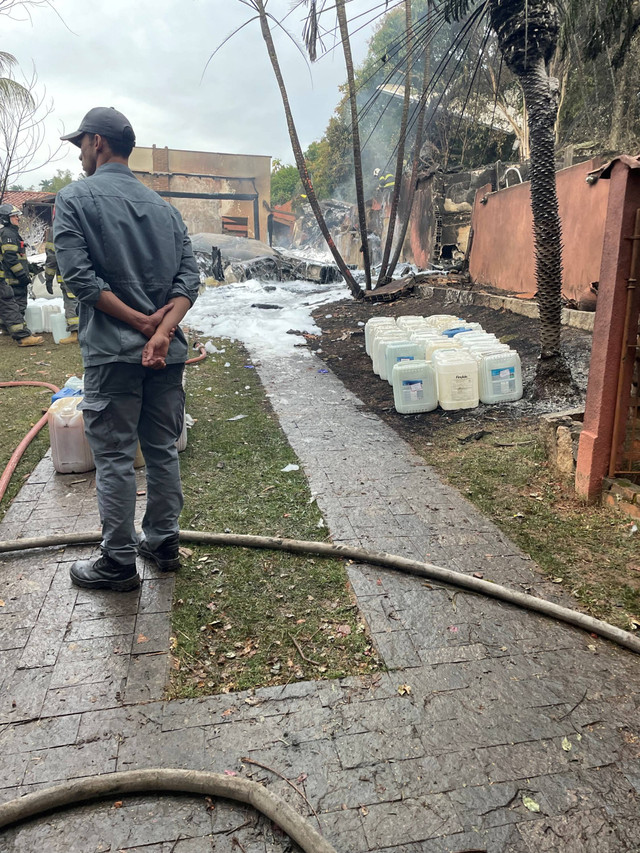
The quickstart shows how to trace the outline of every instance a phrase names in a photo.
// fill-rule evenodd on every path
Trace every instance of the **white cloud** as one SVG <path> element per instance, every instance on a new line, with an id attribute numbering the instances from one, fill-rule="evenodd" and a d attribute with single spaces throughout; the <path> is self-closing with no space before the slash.
<path id="1" fill-rule="evenodd" d="M 202 75 L 209 56 L 233 30 L 251 17 L 251 10 L 237 0 L 115 0 L 97 7 L 85 0 L 52 0 L 55 9 L 34 8 L 30 20 L 1 19 L 4 49 L 14 54 L 22 67 L 28 70 L 34 62 L 40 79 L 55 107 L 48 121 L 48 143 L 55 148 L 59 134 L 75 129 L 85 112 L 93 106 L 115 106 L 131 119 L 140 145 L 268 155 L 293 163 L 281 100 L 257 21 L 253 21 L 221 48 Z M 293 43 L 276 29 L 274 34 L 303 148 L 321 136 L 339 98 L 338 86 L 346 79 L 340 48 L 309 68 Z M 79 173 L 78 152 L 68 144 L 61 160 L 24 179 L 26 185 L 53 174 L 58 167 Z M 363 59 L 371 25 L 354 36 L 354 61 Z M 302 9 L 290 15 L 285 25 L 300 43 Z M 280 19 L 291 9 L 291 0 L 272 0 L 267 9 Z M 375 5 L 371 0 L 354 0 L 349 5 L 351 15 Z"/>

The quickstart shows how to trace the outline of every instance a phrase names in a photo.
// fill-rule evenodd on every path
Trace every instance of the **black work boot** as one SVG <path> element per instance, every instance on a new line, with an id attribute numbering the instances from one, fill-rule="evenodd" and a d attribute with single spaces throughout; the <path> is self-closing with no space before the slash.
<path id="1" fill-rule="evenodd" d="M 176 571 L 181 568 L 179 552 L 179 537 L 177 534 L 166 539 L 155 549 L 151 549 L 145 538 L 140 542 L 137 549 L 139 556 L 154 562 L 159 570 L 163 572 Z"/>
<path id="2" fill-rule="evenodd" d="M 76 586 L 93 589 L 107 589 L 124 592 L 136 589 L 140 586 L 140 580 L 135 563 L 123 565 L 112 560 L 107 555 L 103 555 L 95 561 L 89 560 L 81 560 L 74 562 L 70 569 L 71 582 Z"/>

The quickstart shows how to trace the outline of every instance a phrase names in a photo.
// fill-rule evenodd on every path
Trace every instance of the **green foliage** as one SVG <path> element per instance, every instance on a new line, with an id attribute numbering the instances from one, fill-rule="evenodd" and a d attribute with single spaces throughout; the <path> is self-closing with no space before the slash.
<path id="1" fill-rule="evenodd" d="M 283 204 L 289 201 L 299 194 L 299 189 L 301 184 L 298 172 L 297 167 L 292 165 L 284 165 L 278 160 L 274 160 L 273 163 L 271 177 L 271 203 L 277 205 Z"/>
<path id="2" fill-rule="evenodd" d="M 40 185 L 40 190 L 44 192 L 49 192 L 56 193 L 74 180 L 72 173 L 68 169 L 64 171 L 59 169 L 53 177 L 41 180 Z"/>
<path id="3" fill-rule="evenodd" d="M 353 178 L 353 154 L 350 128 L 339 115 L 334 115 L 330 120 L 321 141 L 312 143 L 304 154 L 316 193 L 320 199 L 343 198 L 350 200 L 354 197 Z"/>

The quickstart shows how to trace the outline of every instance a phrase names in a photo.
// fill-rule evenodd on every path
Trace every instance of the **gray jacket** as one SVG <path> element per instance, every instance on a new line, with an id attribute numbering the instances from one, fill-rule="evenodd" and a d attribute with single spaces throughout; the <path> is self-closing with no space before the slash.
<path id="1" fill-rule="evenodd" d="M 138 180 L 126 165 L 111 163 L 99 167 L 93 176 L 66 186 L 57 194 L 54 224 L 54 242 L 60 275 L 80 302 L 79 339 L 85 366 L 116 362 L 140 363 L 146 339 L 142 333 L 94 307 L 102 291 L 109 290 L 130 307 L 149 315 L 167 303 L 172 296 L 186 296 L 193 305 L 198 293 L 199 275 L 187 230 L 178 211 Z M 177 329 L 166 359 L 167 364 L 185 362 L 187 355 L 187 345 L 182 331 Z"/>

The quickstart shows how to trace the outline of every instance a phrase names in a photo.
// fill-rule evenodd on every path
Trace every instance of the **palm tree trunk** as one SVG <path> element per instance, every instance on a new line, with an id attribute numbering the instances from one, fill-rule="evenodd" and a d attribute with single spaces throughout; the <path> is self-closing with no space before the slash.
<path id="1" fill-rule="evenodd" d="M 411 0 L 405 0 L 405 24 L 407 36 L 407 53 L 404 100 L 397 154 L 394 188 L 383 256 L 378 281 L 378 286 L 385 284 L 388 279 L 387 273 L 388 263 L 392 247 L 401 186 L 410 98 L 410 91 L 412 64 L 413 40 L 413 29 L 411 17 Z"/>
<path id="2" fill-rule="evenodd" d="M 426 92 L 430 76 L 430 46 L 431 12 L 430 0 L 428 0 L 427 11 L 427 31 L 429 35 L 425 42 L 424 57 L 424 65 L 421 94 L 413 155 L 412 169 L 407 190 L 407 197 L 405 207 L 404 218 L 402 223 L 400 236 L 396 243 L 394 251 L 388 266 L 388 273 L 392 276 L 397 264 L 406 236 L 411 216 L 417 183 L 417 174 L 419 165 L 427 101 Z"/>
<path id="3" fill-rule="evenodd" d="M 555 167 L 555 126 L 558 104 L 557 81 L 547 75 L 544 61 L 540 59 L 530 65 L 528 70 L 519 76 L 527 106 L 529 126 L 531 155 L 531 200 L 534 225 L 536 277 L 540 318 L 541 358 L 546 359 L 558 356 L 560 352 L 562 269 L 562 252 L 561 225 L 558 208 Z"/>
<path id="4" fill-rule="evenodd" d="M 264 0 L 253 0 L 254 6 L 259 16 L 262 35 L 266 45 L 268 53 L 281 95 L 293 152 L 298 170 L 310 205 L 317 221 L 322 234 L 354 298 L 362 298 L 362 291 L 342 257 L 335 244 L 324 219 L 307 169 L 302 149 L 293 117 L 284 80 L 270 30 Z"/>
<path id="5" fill-rule="evenodd" d="M 362 161 L 359 127 L 359 121 L 356 97 L 356 89 L 354 71 L 345 5 L 345 0 L 336 0 L 336 10 L 345 60 L 352 125 L 352 140 L 354 159 L 354 170 L 362 254 L 366 286 L 367 291 L 371 289 L 371 268 L 369 250 L 363 182 Z"/>

